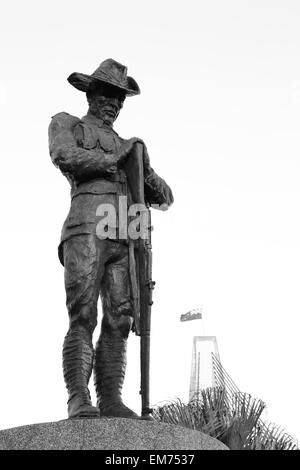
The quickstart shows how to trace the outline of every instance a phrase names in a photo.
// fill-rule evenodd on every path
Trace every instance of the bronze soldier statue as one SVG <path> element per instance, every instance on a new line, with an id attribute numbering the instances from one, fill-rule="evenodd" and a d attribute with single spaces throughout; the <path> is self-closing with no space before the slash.
<path id="1" fill-rule="evenodd" d="M 69 316 L 69 328 L 63 344 L 63 372 L 69 396 L 68 403 L 68 418 L 111 416 L 138 418 L 137 414 L 123 404 L 121 396 L 126 364 L 126 347 L 128 335 L 133 326 L 133 310 L 132 287 L 130 279 L 129 237 L 111 237 L 109 229 L 106 238 L 97 236 L 97 208 L 103 204 L 111 204 L 118 214 L 120 196 L 127 196 L 130 205 L 131 195 L 124 164 L 137 145 L 142 146 L 145 203 L 169 206 L 174 202 L 171 189 L 151 168 L 146 147 L 142 140 L 137 138 L 123 139 L 114 131 L 113 126 L 127 96 L 133 96 L 141 93 L 135 80 L 127 75 L 127 68 L 113 59 L 107 59 L 90 75 L 74 73 L 68 77 L 69 84 L 86 93 L 89 108 L 86 116 L 80 119 L 64 112 L 59 113 L 53 117 L 49 127 L 49 147 L 52 160 L 71 184 L 71 207 L 63 227 L 58 257 L 65 269 L 66 300 Z M 103 316 L 100 336 L 94 352 L 92 341 L 92 335 L 97 323 L 97 305 L 99 294 L 102 301 Z M 97 400 L 97 407 L 92 406 L 88 385 L 93 368 Z M 117 227 L 115 233 L 119 233 L 121 227 Z"/>

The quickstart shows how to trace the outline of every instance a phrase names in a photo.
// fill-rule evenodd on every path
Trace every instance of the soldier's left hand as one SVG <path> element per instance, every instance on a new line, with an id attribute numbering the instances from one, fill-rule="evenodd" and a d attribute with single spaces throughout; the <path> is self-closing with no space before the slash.
<path id="1" fill-rule="evenodd" d="M 163 188 L 163 192 L 165 201 L 165 204 L 168 206 L 164 208 L 161 210 L 166 210 L 174 201 L 174 199 L 172 191 L 170 187 L 164 182 Z"/>

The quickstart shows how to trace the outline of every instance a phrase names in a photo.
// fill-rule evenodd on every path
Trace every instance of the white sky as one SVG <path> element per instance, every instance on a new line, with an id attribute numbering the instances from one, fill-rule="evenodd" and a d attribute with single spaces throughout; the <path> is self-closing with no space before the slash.
<path id="1" fill-rule="evenodd" d="M 0 428 L 66 418 L 66 394 L 61 365 L 62 342 L 68 326 L 62 271 L 56 253 L 61 227 L 70 205 L 68 183 L 52 164 L 48 154 L 47 131 L 51 116 L 63 110 L 80 117 L 86 113 L 85 95 L 69 85 L 66 78 L 73 71 L 92 73 L 103 59 L 111 57 L 125 64 L 140 86 L 142 95 L 127 100 L 115 127 L 122 137 L 140 136 L 146 142 L 153 167 L 172 187 L 176 201 L 170 211 L 153 213 L 154 278 L 156 282 L 152 327 L 152 404 L 175 396 L 188 397 L 191 349 L 184 347 L 179 316 L 192 308 L 203 306 L 206 334 L 217 336 L 222 363 L 240 389 L 263 399 L 268 404 L 268 419 L 282 426 L 300 439 L 298 399 L 299 395 L 300 229 L 299 213 L 300 193 L 299 175 L 300 131 L 300 4 L 295 0 L 214 1 L 210 0 L 162 1 L 25 1 L 2 0 L 0 17 L 1 57 L 0 97 L 1 101 L 1 251 L 1 291 L 0 367 L 1 373 Z M 138 340 L 132 336 L 129 351 L 129 364 L 124 395 L 130 405 L 139 411 Z"/>

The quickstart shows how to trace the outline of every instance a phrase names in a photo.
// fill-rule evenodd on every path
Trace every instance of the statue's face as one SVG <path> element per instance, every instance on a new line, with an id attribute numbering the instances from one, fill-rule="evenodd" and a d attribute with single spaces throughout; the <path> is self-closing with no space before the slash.
<path id="1" fill-rule="evenodd" d="M 99 119 L 103 120 L 107 125 L 112 125 L 118 116 L 121 109 L 126 96 L 126 93 L 120 89 L 114 86 L 107 84 L 102 84 L 98 86 L 88 94 L 89 109 L 92 114 Z"/>

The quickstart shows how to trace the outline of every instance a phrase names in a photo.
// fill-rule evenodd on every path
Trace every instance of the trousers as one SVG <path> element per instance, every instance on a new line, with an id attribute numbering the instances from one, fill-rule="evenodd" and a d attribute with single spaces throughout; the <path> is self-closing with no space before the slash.
<path id="1" fill-rule="evenodd" d="M 133 312 L 130 291 L 129 266 L 128 246 L 124 243 L 107 239 L 102 241 L 94 234 L 76 235 L 63 243 L 63 249 L 65 276 L 66 301 L 70 322 L 70 330 L 82 330 L 87 336 L 91 336 L 97 324 L 97 305 L 100 294 L 102 305 L 103 317 L 102 321 L 106 329 L 119 330 L 127 337 L 133 322 Z"/>

